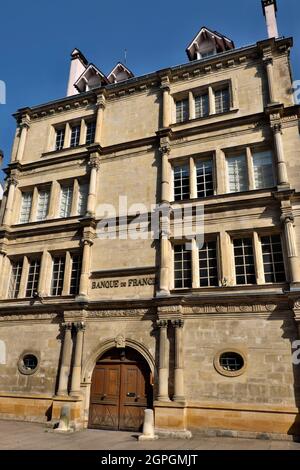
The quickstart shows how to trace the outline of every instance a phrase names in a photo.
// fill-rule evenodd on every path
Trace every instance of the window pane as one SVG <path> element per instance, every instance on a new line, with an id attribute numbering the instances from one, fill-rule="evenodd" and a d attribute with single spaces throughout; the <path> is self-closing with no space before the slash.
<path id="1" fill-rule="evenodd" d="M 64 143 L 65 133 L 65 129 L 58 129 L 56 132 L 56 143 L 55 148 L 57 151 L 63 149 Z"/>
<path id="2" fill-rule="evenodd" d="M 185 249 L 185 245 L 174 245 L 174 259 L 175 257 L 174 266 L 174 272 L 175 288 L 189 288 L 192 286 L 191 269 L 191 251 Z"/>
<path id="3" fill-rule="evenodd" d="M 40 192 L 39 190 L 38 200 L 37 217 L 37 221 L 41 221 L 46 219 L 48 214 L 48 210 L 50 197 L 50 193 L 49 190 L 41 190 Z"/>
<path id="4" fill-rule="evenodd" d="M 79 186 L 78 205 L 77 211 L 78 215 L 84 216 L 86 214 L 88 197 L 88 185 L 87 183 L 83 183 Z"/>
<path id="5" fill-rule="evenodd" d="M 76 125 L 71 128 L 71 140 L 70 145 L 71 147 L 75 147 L 79 145 L 80 139 L 80 131 L 81 127 L 80 125 Z"/>
<path id="6" fill-rule="evenodd" d="M 61 191 L 60 212 L 60 217 L 62 218 L 69 217 L 71 214 L 71 210 L 73 194 L 73 186 L 69 185 L 67 186 L 62 186 Z"/>
<path id="7" fill-rule="evenodd" d="M 229 184 L 229 192 L 240 192 L 248 190 L 247 171 L 246 164 L 246 159 L 245 155 L 239 155 L 241 156 L 228 157 L 227 160 L 228 182 Z"/>
<path id="8" fill-rule="evenodd" d="M 218 271 L 217 256 L 216 241 L 209 242 L 205 242 L 203 246 L 199 251 L 200 265 L 200 287 L 218 286 Z"/>
<path id="9" fill-rule="evenodd" d="M 30 260 L 29 269 L 26 292 L 26 297 L 33 297 L 34 293 L 38 291 L 38 287 L 40 271 L 40 259 L 36 259 L 31 261 Z"/>
<path id="10" fill-rule="evenodd" d="M 81 256 L 79 255 L 74 255 L 76 254 L 72 255 L 72 266 L 71 275 L 70 290 L 70 294 L 73 295 L 77 295 L 79 292 L 79 286 L 81 270 Z"/>
<path id="11" fill-rule="evenodd" d="M 198 118 L 205 117 L 209 115 L 209 99 L 208 94 L 203 94 L 205 95 L 202 95 L 195 97 L 195 117 Z"/>
<path id="12" fill-rule="evenodd" d="M 18 297 L 21 279 L 23 263 L 23 260 L 19 260 L 11 263 L 11 274 L 9 288 L 9 295 L 8 293 L 9 298 L 13 299 Z"/>
<path id="13" fill-rule="evenodd" d="M 274 186 L 273 165 L 272 153 L 270 151 L 261 152 L 253 153 L 254 178 L 255 182 L 255 189 L 260 189 L 272 187 Z"/>
<path id="14" fill-rule="evenodd" d="M 28 223 L 30 219 L 32 203 L 32 192 L 27 192 L 22 194 L 22 200 L 20 216 L 20 223 Z"/>
<path id="15" fill-rule="evenodd" d="M 182 200 L 189 199 L 190 197 L 190 192 L 189 171 L 189 167 L 188 165 L 185 165 L 181 166 L 175 166 L 174 169 L 174 199 L 177 200 Z"/>
<path id="16" fill-rule="evenodd" d="M 198 198 L 203 198 L 211 196 L 214 194 L 213 173 L 213 167 L 212 160 L 208 160 L 204 161 L 196 161 L 197 187 L 197 194 Z"/>
<path id="17" fill-rule="evenodd" d="M 234 240 L 234 252 L 235 262 L 236 278 L 236 282 L 238 285 L 255 284 L 256 280 L 254 260 L 252 240 L 251 238 L 245 238 Z"/>
<path id="18" fill-rule="evenodd" d="M 265 278 L 265 282 L 269 283 L 276 282 L 286 282 L 284 263 L 281 244 L 279 236 L 275 235 L 276 236 L 266 236 L 261 238 L 261 243 L 263 254 L 263 258 Z"/>
<path id="19" fill-rule="evenodd" d="M 178 123 L 183 122 L 189 120 L 189 103 L 187 99 L 185 99 L 176 102 L 176 122 Z"/>
<path id="20" fill-rule="evenodd" d="M 86 142 L 86 145 L 90 145 L 90 144 L 94 143 L 95 139 L 96 123 L 97 122 L 94 121 L 87 123 Z"/>
<path id="21" fill-rule="evenodd" d="M 65 257 L 56 257 L 54 258 L 53 259 L 53 267 L 52 280 L 51 291 L 51 295 L 56 296 L 62 295 L 64 278 L 65 266 Z"/>
<path id="22" fill-rule="evenodd" d="M 216 114 L 227 112 L 229 111 L 230 107 L 229 93 L 229 89 L 227 88 L 223 88 L 225 89 L 215 91 L 215 106 Z"/>

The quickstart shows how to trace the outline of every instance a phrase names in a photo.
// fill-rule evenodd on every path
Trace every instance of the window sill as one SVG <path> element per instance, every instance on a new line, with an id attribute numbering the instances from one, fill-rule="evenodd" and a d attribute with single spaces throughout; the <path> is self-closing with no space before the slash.
<path id="1" fill-rule="evenodd" d="M 179 200 L 175 200 L 171 201 L 171 204 L 189 204 L 203 202 L 212 202 L 218 199 L 227 199 L 232 198 L 236 199 L 238 198 L 251 196 L 255 195 L 271 196 L 274 191 L 276 191 L 276 186 L 268 188 L 260 189 L 256 189 L 240 192 L 217 194 L 203 198 L 198 198 Z"/>
<path id="2" fill-rule="evenodd" d="M 215 118 L 222 117 L 228 115 L 234 114 L 238 112 L 240 108 L 230 108 L 229 110 L 221 113 L 217 113 L 202 117 L 196 118 L 191 119 L 180 122 L 171 123 L 170 126 L 171 128 L 176 127 L 182 126 L 188 124 L 197 123 L 197 122 L 201 123 L 204 121 L 210 121 Z"/>
<path id="3" fill-rule="evenodd" d="M 175 295 L 182 293 L 186 294 L 205 293 L 213 295 L 219 294 L 218 293 L 227 295 L 231 293 L 235 293 L 238 291 L 243 291 L 249 293 L 252 291 L 257 294 L 257 291 L 276 290 L 281 292 L 285 291 L 288 285 L 287 283 L 275 283 L 271 284 L 270 283 L 266 284 L 241 285 L 228 286 L 224 287 L 223 286 L 213 287 L 186 288 L 176 289 L 171 289 L 170 293 Z"/>

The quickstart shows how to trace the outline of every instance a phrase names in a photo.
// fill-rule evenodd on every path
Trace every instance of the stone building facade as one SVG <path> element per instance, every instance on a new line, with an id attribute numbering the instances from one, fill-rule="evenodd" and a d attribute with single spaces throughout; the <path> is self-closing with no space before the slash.
<path id="1" fill-rule="evenodd" d="M 300 185 L 299 106 L 294 104 L 289 56 L 293 39 L 277 37 L 274 27 L 276 1 L 263 1 L 270 37 L 247 47 L 235 48 L 232 40 L 203 27 L 187 49 L 189 62 L 137 78 L 121 63 L 107 77 L 77 50 L 73 51 L 67 98 L 16 112 L 17 126 L 1 212 L 0 249 L 1 280 L 0 297 L 0 418 L 56 423 L 64 406 L 69 406 L 72 424 L 76 429 L 88 426 L 113 429 L 138 429 L 145 406 L 154 408 L 156 431 L 183 434 L 200 430 L 229 430 L 242 433 L 299 435 L 300 376 L 294 349 L 300 334 Z M 204 241 L 198 244 L 190 225 L 183 237 L 178 237 L 175 210 L 192 208 L 192 220 L 204 207 Z M 152 212 L 159 212 L 158 236 L 154 238 L 150 221 Z M 137 224 L 135 204 L 143 204 L 144 210 Z M 117 208 L 116 225 L 112 224 L 111 208 Z M 125 200 L 129 211 L 118 210 Z M 105 236 L 98 231 L 105 224 Z"/>

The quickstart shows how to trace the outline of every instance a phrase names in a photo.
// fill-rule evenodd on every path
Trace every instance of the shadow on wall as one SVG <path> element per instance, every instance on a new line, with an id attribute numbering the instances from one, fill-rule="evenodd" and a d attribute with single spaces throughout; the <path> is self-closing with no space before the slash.
<path id="1" fill-rule="evenodd" d="M 294 341 L 299 340 L 297 325 L 291 311 L 289 317 L 287 314 L 283 319 L 282 312 L 275 312 L 270 315 L 269 320 L 283 320 L 281 328 L 283 333 L 281 338 L 290 340 L 291 352 L 291 361 L 293 360 L 292 357 L 294 352 L 293 345 Z M 296 417 L 295 421 L 288 431 L 288 435 L 292 435 L 295 442 L 300 442 L 300 364 L 293 364 L 293 386 L 294 390 L 295 404 L 298 409 L 298 413 Z"/>

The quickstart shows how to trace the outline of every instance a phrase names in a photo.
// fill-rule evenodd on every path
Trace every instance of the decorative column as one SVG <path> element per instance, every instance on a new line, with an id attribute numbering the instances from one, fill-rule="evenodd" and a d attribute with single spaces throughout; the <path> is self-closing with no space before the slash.
<path id="1" fill-rule="evenodd" d="M 199 248 L 197 244 L 197 242 L 195 238 L 193 238 L 191 242 L 192 252 L 192 288 L 195 289 L 200 287 L 200 282 L 199 263 Z"/>
<path id="2" fill-rule="evenodd" d="M 90 270 L 91 250 L 93 244 L 93 240 L 89 238 L 83 238 L 82 243 L 83 247 L 82 260 L 82 266 L 81 271 L 79 291 L 79 295 L 77 296 L 77 300 L 82 301 L 87 300 L 88 294 L 88 287 Z"/>
<path id="3" fill-rule="evenodd" d="M 274 138 L 275 140 L 275 145 L 277 157 L 277 180 L 278 185 L 288 185 L 288 180 L 287 171 L 284 153 L 282 138 L 282 127 L 281 123 L 277 123 L 273 125 Z"/>
<path id="4" fill-rule="evenodd" d="M 294 218 L 292 214 L 282 214 L 281 219 L 283 225 L 285 240 L 287 254 L 289 263 L 290 281 L 292 284 L 296 283 L 300 283 L 300 264 L 297 252 L 296 240 L 294 226 Z"/>
<path id="5" fill-rule="evenodd" d="M 168 320 L 160 320 L 156 322 L 160 331 L 159 338 L 159 376 L 158 401 L 170 401 L 169 396 L 168 390 L 169 372 L 169 364 L 168 345 L 167 332 Z"/>
<path id="6" fill-rule="evenodd" d="M 100 144 L 101 144 L 102 138 L 102 132 L 104 116 L 104 112 L 106 105 L 106 101 L 105 96 L 106 95 L 102 94 L 98 96 L 97 101 L 97 115 L 96 124 L 95 139 L 95 143 Z"/>
<path id="7" fill-rule="evenodd" d="M 95 153 L 91 155 L 89 165 L 91 169 L 90 174 L 89 192 L 88 196 L 87 211 L 87 216 L 93 217 L 95 215 L 96 205 L 96 201 L 97 181 L 97 177 L 100 166 L 99 154 Z"/>
<path id="8" fill-rule="evenodd" d="M 160 278 L 159 295 L 166 296 L 170 294 L 170 274 L 169 270 L 170 254 L 170 209 L 170 165 L 169 161 L 170 145 L 163 145 L 160 149 L 162 156 L 162 173 L 161 204 L 160 211 L 161 209 L 160 222 Z"/>
<path id="9" fill-rule="evenodd" d="M 59 396 L 68 395 L 68 382 L 70 371 L 71 360 L 72 350 L 72 340 L 71 336 L 72 330 L 72 323 L 63 323 L 62 326 L 65 330 L 62 349 L 62 355 L 60 371 L 59 380 L 59 384 L 57 394 Z"/>
<path id="10" fill-rule="evenodd" d="M 28 131 L 30 127 L 30 118 L 29 114 L 25 114 L 22 118 L 20 125 L 20 138 L 17 152 L 15 160 L 21 162 L 23 158 L 26 142 Z"/>
<path id="11" fill-rule="evenodd" d="M 70 395 L 75 396 L 80 396 L 81 372 L 82 355 L 83 343 L 83 336 L 85 329 L 85 322 L 79 322 L 74 325 L 76 330 L 76 340 L 74 358 L 74 362 L 72 372 L 71 386 L 71 390 Z"/>
<path id="12" fill-rule="evenodd" d="M 188 100 L 189 98 L 189 120 L 191 120 L 195 119 L 195 101 L 194 96 L 192 91 L 189 91 Z"/>
<path id="13" fill-rule="evenodd" d="M 266 68 L 267 77 L 269 94 L 269 104 L 275 103 L 276 102 L 275 97 L 274 79 L 273 72 L 273 61 L 272 57 L 267 57 L 263 59 L 263 62 Z"/>
<path id="14" fill-rule="evenodd" d="M 7 226 L 11 225 L 14 207 L 15 191 L 18 184 L 18 181 L 16 177 L 12 176 L 7 180 L 8 188 L 8 194 L 7 198 L 5 211 L 3 221 L 3 225 L 7 225 Z"/>
<path id="15" fill-rule="evenodd" d="M 162 83 L 161 87 L 163 94 L 163 120 L 162 124 L 163 128 L 169 128 L 171 119 L 170 114 L 171 116 L 170 109 L 170 91 L 169 80 L 167 77 L 166 80 Z"/>
<path id="16" fill-rule="evenodd" d="M 39 294 L 43 297 L 49 295 L 50 279 L 51 279 L 50 274 L 49 263 L 51 256 L 46 249 L 43 252 L 41 260 L 40 276 L 38 286 L 38 290 Z"/>
<path id="17" fill-rule="evenodd" d="M 184 376 L 183 353 L 183 331 L 184 321 L 181 319 L 175 319 L 177 320 L 172 320 L 172 324 L 174 328 L 175 332 L 175 359 L 174 382 L 174 392 L 173 401 L 179 401 L 181 402 L 185 400 L 184 391 Z"/>
<path id="18" fill-rule="evenodd" d="M 197 190 L 197 172 L 194 158 L 190 157 L 189 161 L 190 181 L 190 197 L 191 199 L 195 199 L 198 197 Z"/>
<path id="19" fill-rule="evenodd" d="M 209 97 L 209 115 L 214 115 L 216 113 L 215 100 L 215 96 L 213 88 L 210 86 L 208 87 Z"/>

